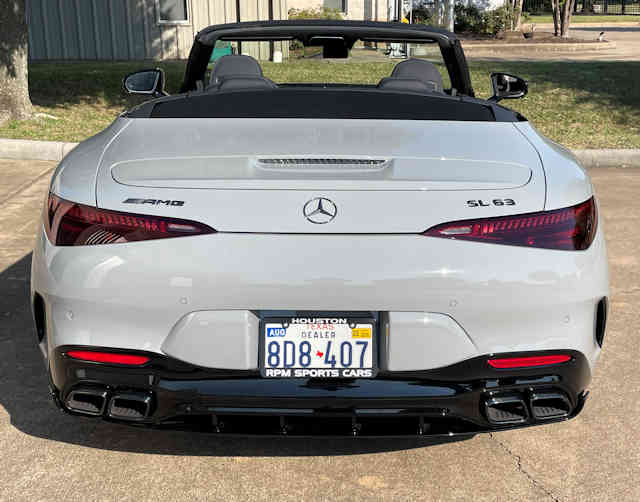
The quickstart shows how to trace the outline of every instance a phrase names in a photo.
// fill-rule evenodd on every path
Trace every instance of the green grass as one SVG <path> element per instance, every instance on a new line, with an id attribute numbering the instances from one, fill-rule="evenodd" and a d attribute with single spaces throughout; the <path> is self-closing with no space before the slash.
<path id="1" fill-rule="evenodd" d="M 505 71 L 522 76 L 530 81 L 529 95 L 523 100 L 502 101 L 504 105 L 519 111 L 547 136 L 572 148 L 640 148 L 640 85 L 640 62 L 597 62 L 577 63 L 555 62 L 504 62 L 470 61 L 471 76 L 478 97 L 490 96 L 489 74 L 493 71 Z M 30 65 L 30 92 L 37 111 L 56 116 L 58 120 L 45 118 L 9 123 L 0 129 L 0 137 L 66 141 L 80 141 L 98 132 L 111 122 L 122 110 L 134 103 L 120 94 L 121 77 L 130 71 L 151 66 L 147 63 L 91 63 L 40 63 Z M 331 63 L 320 61 L 297 61 L 285 64 L 263 63 L 265 75 L 275 81 L 373 83 L 391 73 L 394 62 Z M 177 92 L 184 70 L 184 63 L 158 63 L 167 72 L 168 92 Z"/>
<path id="2" fill-rule="evenodd" d="M 574 14 L 572 18 L 571 24 L 592 23 L 601 23 L 604 25 L 612 23 L 640 23 L 640 15 L 582 15 Z M 532 15 L 530 18 L 525 24 L 532 23 L 554 23 L 551 14 L 546 15 Z"/>

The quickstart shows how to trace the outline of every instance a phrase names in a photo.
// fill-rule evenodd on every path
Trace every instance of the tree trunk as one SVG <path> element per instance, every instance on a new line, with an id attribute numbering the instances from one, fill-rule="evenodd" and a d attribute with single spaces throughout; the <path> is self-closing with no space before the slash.
<path id="1" fill-rule="evenodd" d="M 576 0 L 566 0 L 562 7 L 561 30 L 561 37 L 568 38 L 569 34 L 569 29 L 573 12 L 574 5 Z"/>
<path id="2" fill-rule="evenodd" d="M 440 0 L 435 0 L 434 3 L 434 10 L 433 8 L 434 16 L 434 22 L 435 26 L 440 27 L 442 27 L 441 7 L 441 3 Z"/>
<path id="3" fill-rule="evenodd" d="M 522 12 L 523 8 L 523 0 L 514 0 L 513 23 L 513 30 L 517 31 L 521 30 Z"/>
<path id="4" fill-rule="evenodd" d="M 560 31 L 560 3 L 559 5 L 560 0 L 551 0 L 552 10 L 552 14 L 554 25 L 554 35 L 559 37 Z"/>
<path id="5" fill-rule="evenodd" d="M 0 27 L 0 84 L 0 124 L 10 119 L 24 120 L 32 115 L 32 105 L 29 97 L 28 84 L 28 33 L 25 18 L 25 0 L 0 0 Z"/>

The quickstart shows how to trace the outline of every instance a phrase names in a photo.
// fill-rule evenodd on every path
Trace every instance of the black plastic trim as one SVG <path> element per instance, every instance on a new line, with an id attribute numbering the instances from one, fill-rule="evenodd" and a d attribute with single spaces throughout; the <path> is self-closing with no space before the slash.
<path id="1" fill-rule="evenodd" d="M 262 379 L 256 371 L 218 370 L 198 367 L 159 354 L 141 351 L 136 353 L 149 356 L 152 360 L 144 367 L 118 367 L 106 364 L 81 362 L 64 356 L 65 352 L 74 349 L 85 349 L 132 353 L 121 349 L 101 347 L 65 346 L 56 349 L 51 360 L 52 396 L 64 411 L 75 414 L 63 404 L 71 391 L 80 387 L 105 390 L 109 398 L 116 394 L 133 392 L 152 396 L 152 406 L 149 417 L 134 422 L 122 420 L 117 421 L 159 428 L 190 428 L 195 422 L 208 424 L 206 430 L 222 429 L 211 424 L 229 417 L 241 424 L 262 424 L 250 421 L 250 416 L 278 417 L 286 422 L 288 416 L 306 417 L 295 420 L 312 423 L 332 417 L 339 421 L 354 420 L 370 435 L 396 436 L 395 427 L 413 424 L 425 434 L 467 434 L 532 425 L 571 418 L 581 411 L 586 395 L 585 390 L 591 378 L 588 362 L 583 354 L 575 351 L 546 351 L 542 353 L 571 354 L 571 361 L 557 365 L 505 371 L 492 368 L 485 361 L 496 354 L 474 358 L 448 367 L 426 371 L 398 373 L 382 372 L 372 379 Z M 541 420 L 530 416 L 521 423 L 496 424 L 488 421 L 483 407 L 486 400 L 507 395 L 518 395 L 528 404 L 531 392 L 559 392 L 567 397 L 571 411 L 567 416 Z M 532 355 L 531 351 L 499 355 L 515 357 Z M 375 423 L 388 420 L 387 428 L 377 429 Z M 315 434 L 313 426 L 300 429 Z M 106 412 L 101 418 L 112 420 Z M 240 426 L 236 431 L 248 432 Z"/>
<path id="2" fill-rule="evenodd" d="M 595 331 L 595 338 L 599 346 L 602 347 L 606 330 L 607 321 L 608 313 L 608 297 L 603 297 L 598 303 L 596 308 Z"/>
<path id="3" fill-rule="evenodd" d="M 46 342 L 46 309 L 43 297 L 39 293 L 35 292 L 33 296 L 32 310 L 36 331 L 38 343 Z"/>

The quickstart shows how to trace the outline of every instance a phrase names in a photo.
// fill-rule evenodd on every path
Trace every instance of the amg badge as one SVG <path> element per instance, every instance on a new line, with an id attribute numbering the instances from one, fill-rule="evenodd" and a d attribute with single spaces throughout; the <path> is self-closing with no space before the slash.
<path id="1" fill-rule="evenodd" d="M 176 200 L 147 199 L 133 198 L 129 198 L 125 200 L 124 199 L 123 203 L 130 204 L 142 204 L 159 205 L 163 204 L 169 206 L 182 206 L 186 203 L 184 201 Z"/>

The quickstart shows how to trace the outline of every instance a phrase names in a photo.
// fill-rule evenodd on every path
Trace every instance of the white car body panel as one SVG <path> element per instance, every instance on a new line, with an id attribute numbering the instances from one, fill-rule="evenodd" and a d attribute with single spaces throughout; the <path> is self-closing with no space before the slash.
<path id="1" fill-rule="evenodd" d="M 185 200 L 184 206 L 144 205 L 144 213 L 197 220 L 223 232 L 311 233 L 417 233 L 443 221 L 543 210 L 545 194 L 544 172 L 537 153 L 512 123 L 498 123 L 397 121 L 280 119 L 275 120 L 225 119 L 210 121 L 200 119 L 136 119 L 107 149 L 102 157 L 97 176 L 97 205 L 104 208 L 132 212 L 141 207 L 123 203 L 127 198 Z M 256 159 L 275 156 L 305 156 L 313 158 L 382 158 L 390 160 L 388 166 L 381 170 L 362 169 L 356 173 L 351 169 L 309 174 L 307 166 L 272 172 L 256 166 Z M 340 215 L 329 225 L 312 225 L 301 216 L 302 208 L 307 201 L 320 195 L 336 202 Z M 516 200 L 516 205 L 468 208 L 467 199 L 493 200 L 506 197 Z M 144 166 L 155 165 L 156 161 L 162 166 L 156 177 L 139 178 Z M 235 157 L 226 178 L 220 177 L 221 167 L 229 156 Z M 57 194 L 66 199 L 65 187 L 59 185 Z M 471 140 L 461 142 L 460 136 Z"/>
<path id="2" fill-rule="evenodd" d="M 475 357 L 480 354 L 472 338 L 449 315 L 425 312 L 390 312 L 386 321 L 382 347 L 387 369 L 391 371 L 413 371 L 442 366 L 442 360 L 448 360 L 456 362 Z"/>
<path id="3" fill-rule="evenodd" d="M 385 311 L 387 331 L 380 366 L 391 371 L 422 370 L 446 366 L 474 356 L 502 352 L 565 349 L 581 351 L 593 366 L 600 350 L 592 334 L 596 303 L 608 293 L 607 257 L 601 224 L 592 246 L 587 251 L 569 252 L 437 239 L 417 235 L 430 227 L 447 221 L 532 212 L 570 206 L 588 199 L 593 191 L 587 175 L 572 155 L 542 137 L 527 123 L 497 123 L 400 121 L 197 119 L 119 119 L 106 131 L 84 143 L 63 160 L 52 181 L 51 192 L 63 198 L 108 209 L 190 219 L 210 225 L 220 233 L 195 237 L 92 247 L 54 247 L 41 231 L 33 259 L 33 289 L 46 299 L 49 338 L 45 353 L 61 345 L 109 346 L 158 352 L 207 368 L 257 369 L 259 324 L 253 312 L 261 310 Z M 309 169 L 303 166 L 268 170 L 257 159 L 279 157 L 386 159 L 383 169 Z M 301 213 L 305 203 L 316 196 L 330 198 L 338 208 L 338 216 L 327 225 L 313 225 Z M 516 201 L 514 206 L 468 207 L 468 199 L 490 200 L 508 198 Z M 183 206 L 124 204 L 127 198 L 185 201 Z"/>
<path id="4" fill-rule="evenodd" d="M 195 312 L 206 316 L 210 327 L 218 323 L 228 329 L 222 312 L 268 310 L 375 311 L 389 312 L 389 339 L 398 331 L 398 345 L 408 349 L 403 354 L 391 350 L 382 365 L 391 368 L 425 369 L 449 365 L 470 356 L 471 346 L 453 342 L 433 344 L 428 352 L 413 351 L 403 338 L 413 336 L 415 329 L 402 313 L 421 316 L 434 314 L 450 316 L 468 336 L 477 355 L 515 351 L 569 349 L 581 351 L 593 365 L 600 352 L 593 335 L 595 304 L 608 293 L 607 259 L 602 227 L 587 251 L 568 252 L 458 241 L 412 235 L 312 235 L 218 234 L 96 247 L 88 254 L 83 247 L 54 247 L 41 232 L 33 259 L 33 290 L 46 297 L 50 351 L 61 345 L 96 345 L 172 353 L 183 360 L 208 367 L 221 367 L 221 360 L 238 361 L 236 369 L 246 368 L 248 359 L 256 367 L 255 347 L 246 341 L 258 337 L 254 321 L 247 320 L 250 332 L 237 328 L 237 343 L 220 345 L 218 351 L 207 350 L 211 342 L 199 343 L 204 331 L 184 329 L 185 317 Z M 427 322 L 424 336 L 441 336 L 448 328 Z M 460 331 L 448 329 L 454 337 L 460 337 Z M 184 345 L 179 353 L 175 348 L 179 342 Z"/>
<path id="5" fill-rule="evenodd" d="M 130 124 L 131 120 L 119 117 L 107 129 L 84 141 L 62 159 L 53 175 L 51 185 L 51 193 L 64 193 L 66 198 L 75 202 L 90 205 L 95 205 L 95 180 L 100 160 L 110 143 Z"/>
<path id="6" fill-rule="evenodd" d="M 550 140 L 539 133 L 530 122 L 519 122 L 514 125 L 522 132 L 539 153 L 544 168 L 547 190 L 545 204 L 545 210 L 557 209 L 577 204 L 587 199 L 593 195 L 593 189 L 590 179 L 578 160 L 569 149 Z"/>
<path id="7" fill-rule="evenodd" d="M 180 360 L 205 367 L 246 370 L 256 369 L 258 357 L 259 319 L 255 314 L 246 310 L 207 310 L 193 312 L 184 316 L 172 329 L 168 337 L 164 340 L 160 349 L 163 353 Z M 175 283 L 186 285 L 190 280 L 186 278 L 181 278 Z"/>

